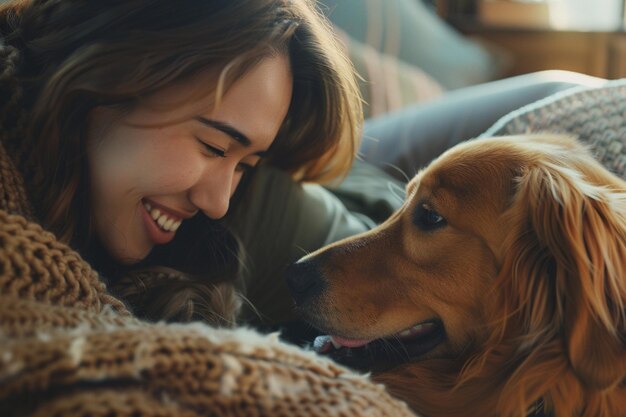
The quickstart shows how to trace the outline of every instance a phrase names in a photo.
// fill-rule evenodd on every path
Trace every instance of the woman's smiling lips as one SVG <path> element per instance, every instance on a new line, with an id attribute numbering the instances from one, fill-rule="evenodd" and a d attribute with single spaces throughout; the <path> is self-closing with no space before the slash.
<path id="1" fill-rule="evenodd" d="M 182 221 L 195 215 L 195 213 L 184 213 L 165 207 L 145 198 L 142 202 L 142 216 L 146 229 L 151 240 L 156 244 L 165 244 L 171 241 L 175 235 L 175 233 Z"/>

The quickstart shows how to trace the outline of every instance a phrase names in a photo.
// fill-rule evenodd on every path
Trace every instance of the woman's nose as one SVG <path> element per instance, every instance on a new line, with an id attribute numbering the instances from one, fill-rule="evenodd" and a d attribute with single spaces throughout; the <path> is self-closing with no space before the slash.
<path id="1" fill-rule="evenodd" d="M 238 175 L 235 169 L 222 169 L 218 170 L 207 170 L 190 190 L 189 197 L 193 205 L 204 212 L 209 218 L 216 219 L 222 218 L 227 212 L 229 207 L 230 199 L 235 190 L 238 180 Z"/>

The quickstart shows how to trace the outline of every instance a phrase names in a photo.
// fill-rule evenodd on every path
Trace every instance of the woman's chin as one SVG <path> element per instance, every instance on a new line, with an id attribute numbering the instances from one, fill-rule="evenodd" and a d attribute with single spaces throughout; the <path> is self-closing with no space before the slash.
<path id="1" fill-rule="evenodd" d="M 115 248 L 109 248 L 109 252 L 113 257 L 116 261 L 124 265 L 131 266 L 139 263 L 145 259 L 149 255 L 154 245 L 137 245 L 137 247 L 119 246 Z"/>

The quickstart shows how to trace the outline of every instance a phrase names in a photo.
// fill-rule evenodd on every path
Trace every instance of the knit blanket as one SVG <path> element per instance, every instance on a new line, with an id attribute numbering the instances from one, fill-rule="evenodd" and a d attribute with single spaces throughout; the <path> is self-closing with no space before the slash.
<path id="1" fill-rule="evenodd" d="M 58 241 L 32 218 L 21 177 L 6 152 L 0 136 L 0 416 L 105 416 L 109 417 L 190 416 L 413 416 L 406 405 L 390 397 L 382 386 L 316 355 L 279 341 L 277 335 L 263 335 L 248 329 L 225 330 L 198 323 L 184 325 L 150 324 L 134 318 L 120 301 L 110 295 L 98 275 L 75 251 Z"/>
<path id="2" fill-rule="evenodd" d="M 626 178 L 626 79 L 607 81 L 601 88 L 575 87 L 530 104 L 504 116 L 480 137 L 484 137 L 546 132 L 572 134 L 588 145 L 595 158 L 611 171 L 622 178 Z"/>

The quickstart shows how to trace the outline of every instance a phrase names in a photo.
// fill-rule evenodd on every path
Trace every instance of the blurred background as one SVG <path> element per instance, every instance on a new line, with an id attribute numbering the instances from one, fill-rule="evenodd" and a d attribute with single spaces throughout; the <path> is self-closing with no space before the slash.
<path id="1" fill-rule="evenodd" d="M 366 102 L 365 117 L 371 117 L 414 103 L 432 101 L 448 91 L 511 76 L 544 70 L 567 70 L 610 79 L 626 77 L 626 42 L 624 0 L 316 0 L 319 8 L 331 21 L 340 41 L 361 77 L 361 90 Z"/>
<path id="2" fill-rule="evenodd" d="M 432 0 L 427 3 L 445 20 L 466 35 L 498 45 L 510 54 L 511 64 L 507 74 L 515 74 L 544 69 L 566 69 L 607 78 L 620 78 L 626 76 L 626 35 L 624 31 L 624 0 Z"/>
<path id="3" fill-rule="evenodd" d="M 374 116 L 416 102 L 423 102 L 435 99 L 448 91 L 507 77 L 544 70 L 567 70 L 609 79 L 626 77 L 626 42 L 624 0 L 317 0 L 320 8 L 329 18 L 362 78 L 361 85 L 367 105 L 366 116 Z"/>

